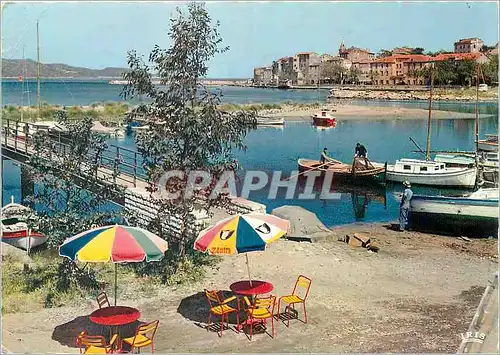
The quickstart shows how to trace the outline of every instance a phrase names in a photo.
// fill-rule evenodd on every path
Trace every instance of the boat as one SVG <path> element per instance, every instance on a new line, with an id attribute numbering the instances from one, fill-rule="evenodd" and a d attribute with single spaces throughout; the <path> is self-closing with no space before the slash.
<path id="1" fill-rule="evenodd" d="M 325 109 L 322 110 L 312 115 L 313 125 L 317 126 L 318 127 L 332 127 L 336 125 L 336 118 L 329 113 L 329 110 Z"/>
<path id="2" fill-rule="evenodd" d="M 13 196 L 10 203 L 1 208 L 1 229 L 2 241 L 15 247 L 28 251 L 35 247 L 42 245 L 47 242 L 47 237 L 39 232 L 29 230 L 28 227 L 26 218 L 30 211 L 29 207 L 14 203 Z"/>
<path id="3" fill-rule="evenodd" d="M 396 160 L 395 164 L 387 165 L 386 178 L 388 181 L 399 182 L 408 181 L 412 184 L 447 187 L 457 187 L 472 188 L 476 185 L 477 171 L 476 165 L 463 167 L 452 167 L 441 161 L 432 161 L 430 158 L 430 148 L 432 109 L 432 99 L 434 71 L 431 69 L 431 80 L 429 100 L 427 131 L 427 143 L 425 152 L 417 145 L 421 152 L 425 154 L 425 160 L 417 159 L 402 159 Z M 467 158 L 460 157 L 461 163 Z M 454 164 L 458 163 L 456 159 Z"/>
<path id="4" fill-rule="evenodd" d="M 284 118 L 282 117 L 277 117 L 261 116 L 257 116 L 256 120 L 258 126 L 280 126 L 284 125 Z"/>
<path id="5" fill-rule="evenodd" d="M 440 154 L 436 154 L 434 158 L 434 162 L 444 163 L 446 167 L 467 167 L 472 168 L 475 164 L 475 158 L 474 154 L 450 153 L 444 153 Z"/>
<path id="6" fill-rule="evenodd" d="M 364 181 L 368 180 L 372 180 L 376 182 L 385 182 L 385 166 L 376 166 L 366 159 L 366 164 L 364 158 L 354 158 L 353 163 L 351 164 L 346 164 L 340 161 L 334 160 L 329 163 L 322 163 L 318 160 L 302 159 L 298 159 L 299 174 L 302 175 L 309 171 L 319 171 L 322 175 L 326 175 L 326 173 L 332 173 L 334 178 L 353 181 L 358 180 Z"/>
<path id="7" fill-rule="evenodd" d="M 428 160 L 408 159 L 400 159 L 393 165 L 387 165 L 386 178 L 389 181 L 398 182 L 409 181 L 413 184 L 433 186 L 443 186 L 473 188 L 476 184 L 477 168 L 459 167 L 446 167 L 445 163 Z M 380 164 L 373 164 L 376 166 L 380 166 Z"/>
<path id="8" fill-rule="evenodd" d="M 473 193 L 461 196 L 436 196 L 414 195 L 410 202 L 410 226 L 413 228 L 423 228 L 432 230 L 453 231 L 459 234 L 470 234 L 476 236 L 483 236 L 497 235 L 498 228 L 499 202 L 498 188 L 491 188 L 489 189 L 480 189 Z"/>
<path id="9" fill-rule="evenodd" d="M 485 134 L 486 139 L 482 140 L 478 140 L 477 143 L 478 150 L 483 151 L 497 152 L 498 150 L 498 135 L 492 134 Z"/>

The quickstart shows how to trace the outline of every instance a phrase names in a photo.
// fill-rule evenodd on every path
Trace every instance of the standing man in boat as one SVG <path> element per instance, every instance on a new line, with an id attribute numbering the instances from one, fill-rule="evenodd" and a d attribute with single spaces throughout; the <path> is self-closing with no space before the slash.
<path id="1" fill-rule="evenodd" d="M 408 215 L 410 207 L 410 202 L 413 195 L 413 193 L 411 189 L 411 185 L 409 181 L 405 181 L 404 180 L 403 185 L 405 189 L 402 195 L 400 206 L 400 213 L 399 222 L 400 224 L 399 229 L 401 232 L 405 231 L 406 227 L 408 223 Z"/>
<path id="2" fill-rule="evenodd" d="M 364 160 L 366 169 L 368 169 L 367 152 L 367 150 L 364 145 L 363 145 L 358 142 L 356 145 L 355 150 L 355 154 L 354 158 L 363 158 Z"/>
<path id="3" fill-rule="evenodd" d="M 321 164 L 325 164 L 332 161 L 333 160 L 329 157 L 328 156 L 328 151 L 326 147 L 325 147 L 322 152 L 321 154 L 320 161 Z"/>

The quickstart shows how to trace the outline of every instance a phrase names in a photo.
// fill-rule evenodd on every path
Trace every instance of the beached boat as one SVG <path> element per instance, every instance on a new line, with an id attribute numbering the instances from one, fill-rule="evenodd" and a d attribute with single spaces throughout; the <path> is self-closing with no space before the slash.
<path id="1" fill-rule="evenodd" d="M 309 171 L 319 171 L 324 175 L 327 173 L 332 173 L 334 178 L 350 180 L 352 181 L 357 180 L 373 180 L 379 182 L 385 182 L 385 166 L 374 166 L 371 162 L 362 158 L 355 158 L 352 164 L 348 164 L 335 160 L 326 164 L 321 163 L 320 161 L 307 159 L 298 159 L 299 174 L 303 174 Z"/>
<path id="2" fill-rule="evenodd" d="M 28 207 L 14 203 L 12 196 L 11 198 L 11 203 L 4 206 L 1 210 L 1 227 L 2 241 L 20 249 L 29 250 L 43 244 L 47 241 L 47 237 L 42 234 L 35 231 L 29 231 L 26 220 L 26 216 L 30 210 Z"/>
<path id="3" fill-rule="evenodd" d="M 449 196 L 432 196 L 414 195 L 411 200 L 410 204 L 411 208 L 411 225 L 415 227 L 419 227 L 443 230 L 457 230 L 461 232 L 469 228 L 474 235 L 496 235 L 498 230 L 499 200 L 498 189 L 492 188 L 490 189 L 482 189 L 470 194 L 457 197 Z"/>
<path id="4" fill-rule="evenodd" d="M 331 127 L 336 125 L 336 118 L 330 114 L 328 110 L 324 109 L 312 115 L 313 126 L 314 125 L 320 127 Z"/>
<path id="5" fill-rule="evenodd" d="M 386 178 L 389 181 L 398 182 L 409 181 L 413 184 L 436 186 L 443 186 L 473 188 L 475 185 L 477 173 L 477 168 L 446 167 L 444 163 L 432 161 L 412 159 L 400 159 L 393 165 L 387 165 Z M 373 164 L 379 167 L 380 164 Z"/>
<path id="6" fill-rule="evenodd" d="M 490 151 L 497 152 L 498 150 L 498 135 L 491 134 L 487 134 L 485 135 L 486 139 L 477 141 L 478 150 L 485 151 Z"/>
<path id="7" fill-rule="evenodd" d="M 275 126 L 275 125 L 279 126 L 283 126 L 284 124 L 284 118 L 282 117 L 277 117 L 261 116 L 257 116 L 256 120 L 258 126 Z"/>

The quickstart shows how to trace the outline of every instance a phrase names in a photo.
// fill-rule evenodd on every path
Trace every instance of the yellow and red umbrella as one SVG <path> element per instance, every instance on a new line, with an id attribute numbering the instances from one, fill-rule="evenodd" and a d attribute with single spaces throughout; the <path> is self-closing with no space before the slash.
<path id="1" fill-rule="evenodd" d="M 117 272 L 116 267 L 117 263 L 124 262 L 158 261 L 162 259 L 168 247 L 167 242 L 163 239 L 148 231 L 141 228 L 126 226 L 112 225 L 97 228 L 86 231 L 65 240 L 63 244 L 59 247 L 59 255 L 74 261 L 78 260 L 84 262 L 107 262 L 112 261 L 115 265 L 115 304 L 116 306 L 117 283 Z"/>
<path id="2" fill-rule="evenodd" d="M 194 249 L 203 252 L 207 252 L 211 255 L 228 255 L 240 253 L 245 253 L 249 276 L 250 279 L 250 273 L 248 263 L 248 257 L 246 253 L 254 251 L 264 251 L 267 245 L 277 240 L 286 234 L 289 229 L 290 225 L 289 221 L 280 218 L 272 215 L 257 213 L 253 213 L 243 215 L 231 216 L 200 232 L 194 244 Z"/>

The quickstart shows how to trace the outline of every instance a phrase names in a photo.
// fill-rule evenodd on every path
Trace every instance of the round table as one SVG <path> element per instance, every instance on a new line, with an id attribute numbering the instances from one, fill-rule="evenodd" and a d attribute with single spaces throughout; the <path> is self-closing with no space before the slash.
<path id="1" fill-rule="evenodd" d="M 250 281 L 246 280 L 247 281 L 239 281 L 230 285 L 230 290 L 237 294 L 247 296 L 254 296 L 263 294 L 270 293 L 274 288 L 272 284 L 268 282 L 259 280 L 252 280 L 250 285 Z"/>
<path id="2" fill-rule="evenodd" d="M 131 307 L 123 306 L 112 306 L 99 309 L 91 313 L 89 317 L 91 321 L 97 324 L 109 326 L 118 326 L 128 324 L 134 322 L 140 318 L 141 314 L 137 309 Z"/>

